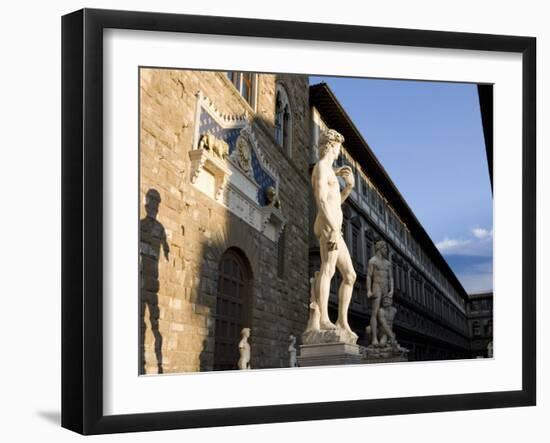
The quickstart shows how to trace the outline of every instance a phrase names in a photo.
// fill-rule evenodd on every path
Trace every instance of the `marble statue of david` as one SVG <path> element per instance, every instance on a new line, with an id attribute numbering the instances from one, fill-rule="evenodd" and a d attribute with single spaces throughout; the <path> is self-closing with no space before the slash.
<path id="1" fill-rule="evenodd" d="M 314 225 L 314 232 L 319 242 L 321 259 L 321 266 L 314 283 L 317 307 L 319 311 L 319 331 L 334 331 L 347 337 L 344 341 L 356 343 L 357 336 L 350 328 L 347 317 L 348 311 L 356 276 L 348 249 L 341 232 L 343 219 L 343 214 L 341 206 L 351 192 L 355 183 L 352 169 L 348 166 L 333 169 L 333 163 L 339 156 L 344 137 L 335 130 L 330 130 L 321 133 L 319 143 L 319 159 L 312 171 L 312 186 L 317 208 L 317 213 Z M 337 268 L 343 280 L 338 291 L 338 318 L 336 324 L 331 323 L 328 314 L 328 304 L 330 289 L 330 283 Z M 341 191 L 338 176 L 342 177 L 345 184 Z"/>

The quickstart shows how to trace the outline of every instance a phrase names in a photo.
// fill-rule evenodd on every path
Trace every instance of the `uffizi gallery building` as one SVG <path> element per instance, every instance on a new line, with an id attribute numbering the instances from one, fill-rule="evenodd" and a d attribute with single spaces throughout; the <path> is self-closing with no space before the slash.
<path id="1" fill-rule="evenodd" d="M 398 308 L 394 328 L 400 344 L 409 350 L 409 360 L 457 359 L 487 356 L 486 346 L 492 339 L 492 311 L 483 316 L 472 307 L 492 305 L 492 294 L 486 294 L 472 306 L 471 299 L 326 83 L 310 86 L 307 75 L 268 74 L 140 68 L 140 332 L 140 374 L 236 369 L 241 328 L 250 328 L 251 367 L 255 369 L 289 366 L 289 335 L 299 338 L 307 325 L 310 294 L 309 279 L 319 267 L 319 247 L 311 229 L 316 210 L 310 183 L 310 172 L 318 157 L 319 132 L 331 127 L 346 138 L 337 164 L 351 166 L 355 175 L 355 187 L 343 206 L 344 219 L 343 232 L 357 275 L 348 317 L 360 345 L 366 345 L 365 329 L 371 316 L 366 287 L 367 260 L 374 254 L 373 243 L 382 238 L 389 246 L 394 278 L 394 305 Z M 329 307 L 333 319 L 336 314 L 338 274 L 333 278 Z"/>

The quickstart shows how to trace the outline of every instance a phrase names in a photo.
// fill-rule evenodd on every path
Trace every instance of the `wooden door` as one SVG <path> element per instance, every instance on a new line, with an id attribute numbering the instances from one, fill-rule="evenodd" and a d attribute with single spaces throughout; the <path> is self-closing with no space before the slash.
<path id="1" fill-rule="evenodd" d="M 220 370 L 237 369 L 237 364 L 239 357 L 238 345 L 242 328 L 249 327 L 250 309 L 250 274 L 245 261 L 239 252 L 229 248 L 224 254 L 220 262 L 217 302 L 216 307 L 215 342 L 214 359 L 214 370 Z"/>

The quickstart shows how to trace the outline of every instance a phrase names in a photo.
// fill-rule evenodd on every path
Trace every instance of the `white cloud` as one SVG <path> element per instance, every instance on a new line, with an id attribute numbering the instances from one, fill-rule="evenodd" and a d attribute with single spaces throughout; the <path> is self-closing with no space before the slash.
<path id="1" fill-rule="evenodd" d="M 445 239 L 441 241 L 436 243 L 436 247 L 442 252 L 445 251 L 449 251 L 457 249 L 470 243 L 470 240 L 456 239 L 445 238 Z"/>
<path id="2" fill-rule="evenodd" d="M 493 264 L 492 260 L 493 236 L 493 230 L 477 227 L 468 232 L 461 238 L 452 238 L 446 237 L 441 241 L 435 244 L 439 251 L 449 259 L 453 256 L 460 257 L 449 263 L 453 263 L 455 272 L 460 281 L 468 293 L 488 290 L 492 290 L 493 278 Z M 480 261 L 484 257 L 488 257 L 487 261 Z"/>
<path id="3" fill-rule="evenodd" d="M 447 254 L 476 255 L 477 256 L 487 256 L 492 254 L 493 236 L 493 230 L 477 227 L 470 230 L 464 237 L 452 238 L 446 237 L 441 241 L 437 242 L 436 245 L 440 252 Z"/>
<path id="4" fill-rule="evenodd" d="M 482 240 L 486 240 L 492 238 L 493 234 L 493 230 L 489 230 L 482 228 L 474 228 L 473 230 L 472 228 L 472 233 L 477 239 Z"/>

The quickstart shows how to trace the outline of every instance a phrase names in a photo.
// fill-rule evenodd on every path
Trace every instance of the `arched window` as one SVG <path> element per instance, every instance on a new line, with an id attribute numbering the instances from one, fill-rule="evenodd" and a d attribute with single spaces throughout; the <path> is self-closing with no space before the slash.
<path id="1" fill-rule="evenodd" d="M 219 270 L 218 290 L 216 304 L 215 333 L 214 362 L 214 370 L 236 369 L 239 357 L 238 346 L 240 339 L 241 330 L 246 327 L 251 327 L 251 287 L 252 275 L 249 264 L 244 255 L 238 249 L 230 248 L 223 255 L 220 261 Z"/>
<path id="2" fill-rule="evenodd" d="M 292 152 L 292 116 L 290 104 L 286 90 L 278 83 L 276 89 L 275 112 L 275 138 L 277 143 L 286 151 L 289 156 Z"/>

